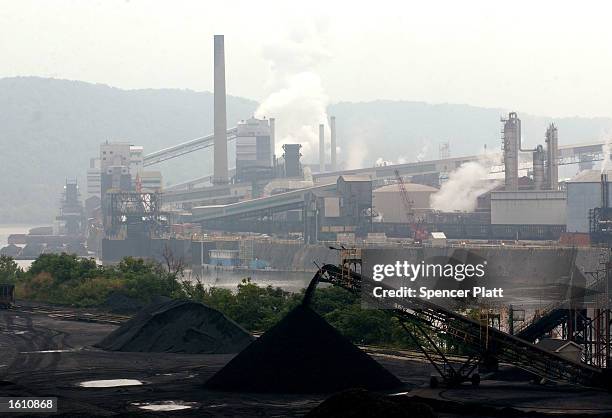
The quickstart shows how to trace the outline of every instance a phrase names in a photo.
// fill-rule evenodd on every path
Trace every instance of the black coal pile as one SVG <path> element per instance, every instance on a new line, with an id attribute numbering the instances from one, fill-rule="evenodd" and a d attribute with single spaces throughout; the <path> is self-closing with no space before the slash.
<path id="1" fill-rule="evenodd" d="M 361 389 L 353 389 L 335 394 L 321 403 L 307 414 L 305 418 L 326 418 L 330 417 L 341 418 L 367 418 L 374 417 L 397 418 L 434 418 L 438 415 L 428 406 L 420 402 L 415 402 L 400 396 L 386 396 L 365 390 Z"/>
<path id="2" fill-rule="evenodd" d="M 351 388 L 362 388 L 378 390 L 395 388 L 401 385 L 400 381 L 369 356 L 360 350 L 316 313 L 306 306 L 300 304 L 278 323 L 236 356 L 205 384 L 209 389 L 232 391 L 290 393 L 329 393 Z"/>
<path id="3" fill-rule="evenodd" d="M 201 303 L 181 300 L 174 300 L 147 306 L 133 318 L 111 333 L 95 346 L 106 350 L 134 352 L 161 352 L 203 354 L 213 354 L 236 353 L 247 347 L 253 338 L 248 332 L 220 312 Z"/>

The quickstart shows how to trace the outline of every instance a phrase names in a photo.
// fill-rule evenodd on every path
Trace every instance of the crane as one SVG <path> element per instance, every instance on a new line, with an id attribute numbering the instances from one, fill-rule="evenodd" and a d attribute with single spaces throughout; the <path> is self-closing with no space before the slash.
<path id="1" fill-rule="evenodd" d="M 407 218 L 408 222 L 411 224 L 411 228 L 414 241 L 420 243 L 427 237 L 427 231 L 423 227 L 421 222 L 417 222 L 415 218 L 414 206 L 414 202 L 410 199 L 406 190 L 405 184 L 403 179 L 398 170 L 396 168 L 395 173 L 396 180 L 399 188 L 402 201 Z"/>

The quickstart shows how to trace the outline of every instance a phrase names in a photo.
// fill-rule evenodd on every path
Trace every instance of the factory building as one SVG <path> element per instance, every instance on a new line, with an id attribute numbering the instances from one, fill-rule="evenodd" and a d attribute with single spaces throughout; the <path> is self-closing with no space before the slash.
<path id="1" fill-rule="evenodd" d="M 157 192 L 161 191 L 162 187 L 162 175 L 160 171 L 143 171 L 138 174 L 137 182 L 138 180 L 140 183 L 137 189 L 145 192 Z"/>
<path id="2" fill-rule="evenodd" d="M 566 211 L 566 195 L 564 191 L 558 191 L 543 190 L 539 191 L 497 191 L 491 193 L 491 225 L 565 225 L 567 220 Z"/>
<path id="3" fill-rule="evenodd" d="M 105 172 L 107 167 L 114 166 L 124 166 L 129 167 L 132 156 L 130 150 L 130 144 L 122 142 L 113 142 L 109 143 L 108 141 L 100 145 L 100 166 L 103 172 Z"/>
<path id="4" fill-rule="evenodd" d="M 237 126 L 236 151 L 236 182 L 244 182 L 262 179 L 271 178 L 273 174 L 273 155 L 270 126 L 268 120 L 262 120 L 254 118 L 247 119 L 249 120 L 239 122 Z"/>
<path id="5" fill-rule="evenodd" d="M 87 171 L 86 178 L 86 200 L 95 197 L 100 198 L 101 188 L 101 177 L 100 158 L 90 158 L 90 165 Z"/>
<path id="6" fill-rule="evenodd" d="M 542 145 L 538 145 L 532 149 L 526 149 L 522 148 L 521 121 L 515 112 L 510 112 L 507 119 L 502 119 L 503 127 L 502 133 L 505 176 L 504 189 L 492 191 L 490 195 L 490 206 L 492 231 L 503 234 L 504 227 L 509 231 L 514 230 L 519 226 L 532 230 L 537 229 L 552 231 L 561 231 L 565 228 L 567 221 L 567 196 L 565 191 L 558 191 L 558 149 L 557 128 L 551 124 L 545 133 L 546 151 Z M 519 178 L 518 173 L 519 152 L 531 153 L 532 165 L 532 178 Z"/>
<path id="7" fill-rule="evenodd" d="M 411 222 L 405 209 L 401 193 L 397 184 L 391 184 L 375 189 L 372 197 L 374 210 L 377 214 L 381 215 L 384 222 L 398 223 L 403 222 Z M 415 214 L 418 218 L 420 212 L 425 212 L 430 209 L 430 197 L 439 190 L 437 188 L 425 185 L 413 183 L 406 183 L 405 187 L 408 199 L 412 204 Z"/>
<path id="8" fill-rule="evenodd" d="M 587 170 L 580 173 L 572 179 L 566 183 L 567 195 L 567 232 L 572 232 L 589 233 L 589 210 L 602 206 L 601 173 L 599 170 Z M 608 195 L 610 194 L 610 183 L 607 183 Z M 607 170 L 608 175 L 612 172 Z"/>
<path id="9" fill-rule="evenodd" d="M 162 187 L 162 177 L 160 171 L 144 171 L 144 147 L 132 145 L 126 142 L 106 142 L 101 144 L 99 158 L 92 158 L 87 173 L 87 199 L 93 197 L 102 198 L 106 191 L 110 189 L 131 190 L 143 189 L 149 191 L 160 191 Z"/>
<path id="10" fill-rule="evenodd" d="M 280 173 L 280 177 L 293 178 L 303 178 L 303 169 L 300 161 L 301 155 L 300 150 L 302 146 L 301 144 L 284 144 L 282 147 L 283 151 L 282 160 L 282 164 L 279 166 L 282 167 L 282 173 Z"/>

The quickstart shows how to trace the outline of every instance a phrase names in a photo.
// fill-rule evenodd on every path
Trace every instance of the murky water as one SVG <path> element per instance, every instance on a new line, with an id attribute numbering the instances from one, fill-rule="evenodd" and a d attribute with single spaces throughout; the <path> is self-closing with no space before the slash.
<path id="1" fill-rule="evenodd" d="M 8 237 L 13 234 L 19 234 L 26 233 L 32 228 L 36 227 L 41 225 L 21 224 L 0 224 L 0 249 L 8 245 Z M 23 269 L 26 270 L 29 268 L 33 261 L 34 260 L 18 260 L 14 261 Z"/>
<path id="2" fill-rule="evenodd" d="M 252 282 L 262 286 L 268 286 L 279 287 L 284 290 L 291 292 L 298 292 L 307 287 L 315 272 L 289 271 L 257 270 L 223 270 L 212 268 L 195 269 L 195 268 L 186 275 L 186 279 L 192 281 L 201 281 L 203 285 L 208 286 L 235 290 L 238 284 L 244 279 L 248 277 Z"/>
<path id="3" fill-rule="evenodd" d="M 136 386 L 145 384 L 142 381 L 134 379 L 111 379 L 109 380 L 102 380 L 84 381 L 79 384 L 80 387 L 89 388 L 102 388 L 109 387 L 132 386 Z"/>

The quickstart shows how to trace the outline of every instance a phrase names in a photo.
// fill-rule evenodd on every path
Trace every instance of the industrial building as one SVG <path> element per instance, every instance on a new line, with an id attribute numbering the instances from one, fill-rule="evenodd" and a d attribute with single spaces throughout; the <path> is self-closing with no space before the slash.
<path id="1" fill-rule="evenodd" d="M 542 144 L 527 148 L 523 144 L 521 120 L 516 112 L 510 112 L 502 121 L 500 165 L 491 168 L 492 173 L 503 177 L 503 185 L 479 196 L 476 210 L 472 212 L 441 212 L 431 209 L 430 201 L 448 174 L 468 162 L 478 161 L 479 156 L 451 157 L 445 153 L 437 160 L 338 171 L 336 121 L 334 115 L 312 127 L 319 134 L 318 154 L 310 164 L 301 163 L 301 143 L 284 143 L 281 155 L 276 155 L 275 119 L 250 117 L 227 129 L 224 37 L 216 34 L 214 42 L 214 133 L 147 154 L 142 147 L 127 143 L 109 142 L 101 145 L 99 158 L 91 163 L 88 172 L 88 197 L 96 197 L 95 191 L 99 190 L 107 239 L 116 241 L 129 236 L 131 230 L 136 237 L 160 238 L 184 229 L 172 226 L 178 224 L 198 224 L 202 230 L 242 233 L 257 233 L 299 236 L 304 243 L 333 240 L 373 242 L 379 238 L 406 239 L 416 238 L 416 230 L 426 239 L 433 232 L 442 232 L 449 239 L 557 239 L 567 230 L 588 231 L 588 214 L 582 214 L 598 205 L 582 200 L 583 208 L 578 215 L 573 205 L 576 183 L 569 182 L 566 190 L 559 187 L 559 164 L 587 164 L 601 159 L 601 143 L 559 147 L 557 126 L 551 124 L 542 135 Z M 214 163 L 211 171 L 202 171 L 199 177 L 163 190 L 161 172 L 149 170 L 154 164 L 209 147 L 214 147 Z M 236 156 L 228 155 L 228 141 L 235 141 Z M 576 217 L 581 217 L 579 230 L 572 226 Z M 230 160 L 235 160 L 235 169 L 228 169 Z M 481 179 L 484 184 L 492 179 Z"/>
<path id="2" fill-rule="evenodd" d="M 565 191 L 542 190 L 531 191 L 496 191 L 491 193 L 491 224 L 496 225 L 552 225 L 565 226 L 567 220 L 566 211 L 566 195 Z"/>
<path id="3" fill-rule="evenodd" d="M 259 180 L 269 179 L 273 178 L 274 161 L 271 137 L 270 125 L 268 120 L 260 120 L 253 117 L 244 121 L 239 122 L 237 126 L 236 149 L 236 165 L 235 178 L 236 182 L 249 182 Z"/>
<path id="4" fill-rule="evenodd" d="M 411 222 L 402 203 L 402 196 L 397 184 L 390 184 L 373 190 L 373 203 L 374 211 L 381 216 L 383 222 L 400 223 Z M 430 210 L 430 200 L 432 195 L 439 191 L 437 188 L 425 185 L 414 183 L 406 183 L 405 187 L 408 199 L 412 202 L 414 212 L 417 217 Z"/>
<path id="5" fill-rule="evenodd" d="M 566 183 L 567 195 L 567 232 L 589 233 L 589 211 L 595 208 L 602 206 L 602 197 L 601 172 L 597 170 L 588 170 L 580 173 Z M 608 182 L 608 193 L 610 193 L 610 185 Z M 603 174 L 610 174 L 609 170 Z"/>

